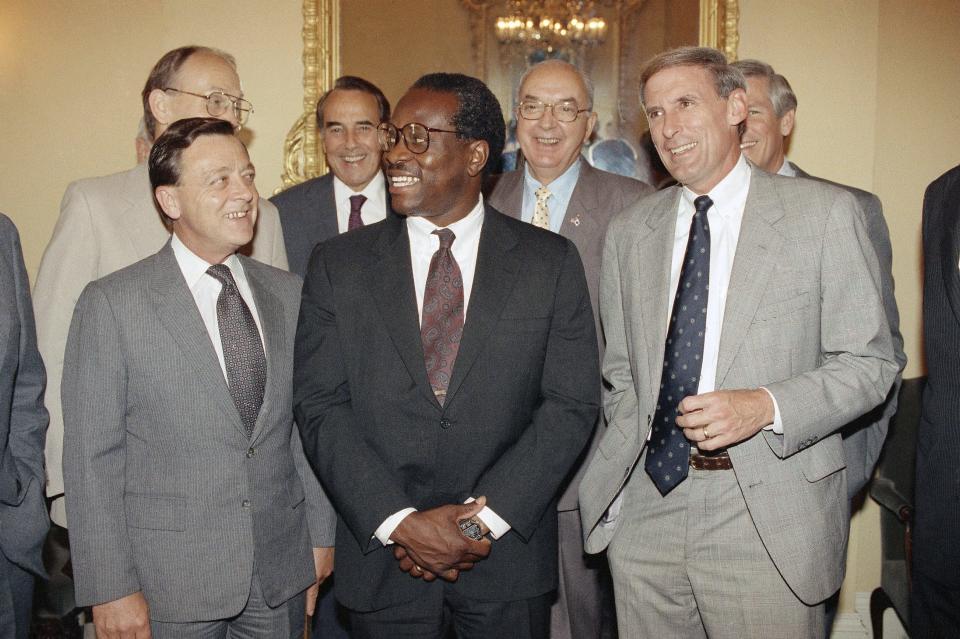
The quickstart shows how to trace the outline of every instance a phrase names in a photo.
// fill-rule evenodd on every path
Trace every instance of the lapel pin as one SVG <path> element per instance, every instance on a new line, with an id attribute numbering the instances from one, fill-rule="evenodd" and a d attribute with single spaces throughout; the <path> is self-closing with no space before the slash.
<path id="1" fill-rule="evenodd" d="M 575 226 L 579 227 L 581 223 L 580 215 L 579 214 L 575 216 L 575 217 L 571 219 L 571 223 Z"/>

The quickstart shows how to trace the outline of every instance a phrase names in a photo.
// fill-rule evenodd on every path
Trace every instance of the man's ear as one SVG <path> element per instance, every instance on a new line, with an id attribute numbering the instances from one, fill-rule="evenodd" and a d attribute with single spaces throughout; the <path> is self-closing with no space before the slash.
<path id="1" fill-rule="evenodd" d="M 737 88 L 732 91 L 727 99 L 727 111 L 728 123 L 731 125 L 737 125 L 746 120 L 748 113 L 748 103 L 746 93 L 743 89 Z"/>
<path id="2" fill-rule="evenodd" d="M 484 168 L 490 159 L 489 155 L 490 151 L 489 144 L 483 140 L 477 140 L 470 143 L 470 154 L 467 168 L 470 176 L 474 177 L 482 173 Z"/>
<path id="3" fill-rule="evenodd" d="M 153 89 L 149 95 L 148 100 L 148 104 L 155 120 L 165 127 L 173 122 L 173 118 L 170 101 L 171 97 L 168 93 L 159 89 Z"/>
<path id="4" fill-rule="evenodd" d="M 791 133 L 795 123 L 795 109 L 791 109 L 783 115 L 779 122 L 780 132 L 783 137 L 788 137 Z"/>
<path id="5" fill-rule="evenodd" d="M 581 144 L 584 145 L 588 143 L 593 132 L 596 126 L 598 120 L 598 116 L 596 112 L 590 112 L 588 116 L 587 126 L 584 137 Z"/>
<path id="6" fill-rule="evenodd" d="M 155 188 L 155 196 L 156 200 L 164 214 L 171 220 L 176 220 L 180 218 L 181 212 L 176 190 L 176 186 L 168 185 Z"/>

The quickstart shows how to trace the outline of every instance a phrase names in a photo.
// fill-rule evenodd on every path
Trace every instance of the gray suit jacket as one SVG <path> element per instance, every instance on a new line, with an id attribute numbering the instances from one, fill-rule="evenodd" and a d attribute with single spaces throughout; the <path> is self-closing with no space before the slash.
<path id="1" fill-rule="evenodd" d="M 603 341 L 599 318 L 599 301 L 598 296 L 603 242 L 608 224 L 614 215 L 642 196 L 654 192 L 653 188 L 643 182 L 594 168 L 587 162 L 582 160 L 579 178 L 570 199 L 560 231 L 561 235 L 571 240 L 577 248 L 583 263 L 594 314 L 601 357 L 603 353 Z M 521 219 L 525 170 L 520 169 L 499 176 L 488 200 L 491 206 L 512 217 Z M 585 468 L 585 464 L 579 463 L 575 467 L 576 473 L 566 485 L 558 505 L 560 511 L 576 510 L 578 486 Z M 585 460 L 595 450 L 599 437 L 595 436 L 584 455 Z"/>
<path id="2" fill-rule="evenodd" d="M 33 314 L 19 236 L 12 222 L 0 213 L 0 551 L 8 560 L 41 577 L 45 577 L 41 556 L 41 548 L 49 525 L 43 493 L 44 472 L 43 457 L 43 441 L 48 419 L 42 400 L 45 381 L 44 367 L 37 349 Z"/>
<path id="3" fill-rule="evenodd" d="M 220 619 L 238 614 L 246 604 L 255 565 L 267 603 L 277 605 L 305 588 L 315 576 L 310 546 L 332 546 L 334 520 L 320 516 L 330 508 L 306 463 L 292 415 L 292 376 L 293 348 L 301 282 L 296 276 L 241 256 L 261 321 L 267 364 L 265 397 L 252 437 L 247 437 L 203 321 L 168 243 L 155 255 L 88 285 L 76 306 L 65 358 L 63 393 L 65 440 L 64 466 L 77 604 L 82 606 L 109 601 L 142 589 L 154 620 L 181 622 Z"/>
<path id="4" fill-rule="evenodd" d="M 899 373 L 886 401 L 842 429 L 846 465 L 848 494 L 851 499 L 859 493 L 870 479 L 884 443 L 889 423 L 897 408 L 897 399 L 901 378 Z M 791 163 L 798 177 L 817 180 L 844 189 L 853 195 L 862 211 L 864 224 L 880 265 L 881 292 L 885 313 L 890 326 L 896 360 L 902 372 L 907 360 L 899 327 L 899 314 L 894 293 L 894 282 L 892 272 L 892 249 L 887 226 L 879 197 L 866 191 L 809 175 L 795 164 Z"/>
<path id="5" fill-rule="evenodd" d="M 753 170 L 727 297 L 716 377 L 717 389 L 766 387 L 776 397 L 784 426 L 783 436 L 765 430 L 728 450 L 752 520 L 767 551 L 792 591 L 809 605 L 834 594 L 842 582 L 849 517 L 843 449 L 837 429 L 884 400 L 898 370 L 880 294 L 878 262 L 851 195 L 815 181 L 784 178 Z M 630 476 L 646 481 L 642 467 L 633 470 L 646 442 L 658 394 L 666 333 L 671 259 L 680 187 L 673 187 L 647 197 L 621 213 L 611 224 L 605 247 L 601 287 L 601 310 L 607 341 L 603 375 L 610 386 L 603 399 L 608 426 L 580 487 L 581 514 L 589 553 L 604 549 L 619 525 L 643 525 L 618 518 L 613 526 L 597 525 Z"/>
<path id="6" fill-rule="evenodd" d="M 49 374 L 45 402 L 50 414 L 50 425 L 46 440 L 47 495 L 53 498 L 65 492 L 61 463 L 63 444 L 63 421 L 60 402 L 60 388 L 67 335 L 76 302 L 88 283 L 156 253 L 171 236 L 154 204 L 146 164 L 140 164 L 132 169 L 107 176 L 82 180 L 69 184 L 62 200 L 60 215 L 41 262 L 33 294 L 39 348 Z M 276 208 L 262 198 L 258 206 L 260 211 L 255 240 L 242 251 L 263 262 L 282 269 L 288 266 Z M 61 500 L 56 501 L 50 513 L 56 523 L 66 526 Z"/>

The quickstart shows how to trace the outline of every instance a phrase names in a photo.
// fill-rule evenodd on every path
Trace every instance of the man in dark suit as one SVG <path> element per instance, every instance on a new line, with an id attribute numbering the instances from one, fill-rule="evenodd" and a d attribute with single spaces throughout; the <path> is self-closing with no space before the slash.
<path id="1" fill-rule="evenodd" d="M 377 139 L 376 127 L 390 117 L 390 104 L 380 89 L 365 79 L 353 76 L 342 76 L 336 80 L 334 87 L 323 95 L 317 103 L 316 114 L 322 148 L 331 172 L 288 189 L 270 199 L 279 209 L 284 239 L 291 271 L 304 276 L 312 248 L 318 243 L 352 229 L 384 219 L 390 210 L 381 165 L 381 152 Z"/>
<path id="2" fill-rule="evenodd" d="M 570 241 L 508 217 L 482 202 L 480 191 L 485 165 L 503 149 L 504 125 L 498 101 L 481 81 L 458 74 L 432 74 L 419 79 L 400 101 L 392 118 L 379 127 L 393 207 L 406 219 L 392 219 L 327 241 L 314 250 L 306 278 L 297 337 L 295 406 L 306 449 L 340 515 L 336 546 L 337 597 L 350 611 L 352 630 L 356 637 L 441 637 L 451 622 L 459 636 L 547 637 L 550 606 L 557 579 L 556 503 L 562 481 L 583 449 L 596 419 L 599 385 L 596 338 L 586 280 L 576 248 Z"/>
<path id="3" fill-rule="evenodd" d="M 0 636 L 12 639 L 26 639 L 29 633 L 34 577 L 46 578 L 40 551 L 49 525 L 44 497 L 44 437 L 49 417 L 43 403 L 45 380 L 44 367 L 37 348 L 36 335 L 28 281 L 17 231 L 10 219 L 0 213 Z"/>
<path id="4" fill-rule="evenodd" d="M 328 550 L 333 544 L 333 515 L 305 459 L 292 416 L 293 341 L 300 293 L 299 277 L 235 253 L 253 237 L 259 200 L 249 156 L 229 123 L 204 117 L 176 121 L 152 146 L 148 170 L 158 204 L 172 221 L 173 237 L 158 253 L 88 285 L 78 301 L 66 348 L 63 387 L 66 495 L 78 605 L 91 606 L 98 635 L 107 639 L 134 637 L 302 637 L 305 610 L 311 612 L 317 584 L 329 571 Z"/>
<path id="5" fill-rule="evenodd" d="M 560 60 L 549 60 L 530 67 L 518 86 L 517 135 L 525 161 L 525 168 L 499 176 L 490 197 L 490 204 L 510 216 L 545 227 L 569 239 L 576 245 L 584 265 L 598 334 L 600 338 L 598 289 L 603 241 L 608 223 L 615 213 L 653 189 L 643 182 L 597 169 L 581 158 L 581 147 L 589 140 L 597 120 L 597 114 L 593 112 L 593 84 L 578 67 Z M 556 639 L 614 636 L 615 620 L 605 559 L 584 554 L 577 493 L 586 453 L 576 466 L 574 475 L 566 484 L 558 505 L 560 564 L 558 597 L 551 611 L 551 638 Z"/>
<path id="6" fill-rule="evenodd" d="M 809 175 L 786 158 L 786 147 L 795 122 L 797 98 L 786 78 L 765 63 L 757 60 L 742 60 L 732 63 L 745 75 L 747 86 L 748 114 L 741 144 L 742 153 L 756 166 L 770 173 L 816 180 L 842 188 L 852 194 L 857 201 L 869 237 L 880 264 L 880 283 L 884 309 L 890 328 L 897 362 L 901 371 L 907 362 L 899 326 L 899 314 L 894 293 L 891 243 L 880 200 L 876 195 L 860 189 Z M 885 402 L 842 429 L 848 494 L 851 499 L 859 493 L 870 479 L 885 440 L 889 422 L 896 410 L 900 378 L 899 374 Z"/>
<path id="7" fill-rule="evenodd" d="M 960 636 L 960 547 L 957 542 L 960 531 L 960 475 L 957 470 L 960 457 L 960 317 L 960 166 L 956 166 L 930 184 L 925 194 L 923 210 L 924 287 L 923 320 L 928 376 L 924 392 L 917 446 L 915 502 L 916 506 L 916 525 L 914 529 L 911 613 L 911 635 L 917 637 L 944 638 Z"/>

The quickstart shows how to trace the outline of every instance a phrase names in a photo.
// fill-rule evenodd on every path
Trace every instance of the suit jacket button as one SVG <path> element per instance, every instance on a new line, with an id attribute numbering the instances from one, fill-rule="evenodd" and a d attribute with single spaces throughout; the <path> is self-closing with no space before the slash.
<path id="1" fill-rule="evenodd" d="M 444 429 L 448 429 L 452 426 L 452 422 L 448 419 L 443 417 L 440 421 L 440 427 Z"/>
<path id="2" fill-rule="evenodd" d="M 255 448 L 250 447 L 246 453 L 246 458 L 250 458 L 254 457 L 256 453 Z"/>
<path id="3" fill-rule="evenodd" d="M 243 500 L 241 504 L 242 508 L 246 509 L 250 507 L 250 501 L 245 499 L 246 500 Z"/>

